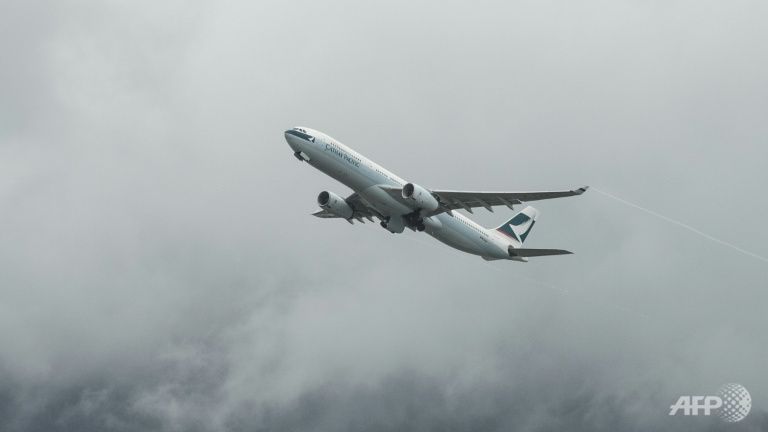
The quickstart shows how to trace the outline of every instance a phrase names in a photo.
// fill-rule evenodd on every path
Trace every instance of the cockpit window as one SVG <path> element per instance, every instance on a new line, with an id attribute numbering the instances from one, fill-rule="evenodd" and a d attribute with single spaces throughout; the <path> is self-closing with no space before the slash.
<path id="1" fill-rule="evenodd" d="M 291 130 L 286 132 L 286 133 L 311 142 L 315 142 L 315 137 L 307 133 L 305 129 L 297 127 L 295 127 Z"/>

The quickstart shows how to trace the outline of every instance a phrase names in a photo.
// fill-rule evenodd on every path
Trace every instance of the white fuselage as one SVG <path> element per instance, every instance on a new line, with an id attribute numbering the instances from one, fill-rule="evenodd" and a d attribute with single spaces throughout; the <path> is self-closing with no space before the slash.
<path id="1" fill-rule="evenodd" d="M 349 187 L 383 216 L 391 218 L 401 218 L 415 210 L 384 191 L 383 186 L 402 188 L 408 182 L 334 139 L 318 131 L 307 128 L 300 128 L 315 139 L 308 140 L 292 134 L 287 131 L 285 135 L 286 140 L 295 153 L 300 153 L 303 159 L 314 167 Z M 495 230 L 486 229 L 457 211 L 451 213 L 444 213 L 424 218 L 425 232 L 442 242 L 456 249 L 490 259 L 509 259 L 508 246 L 521 247 L 518 243 Z"/>

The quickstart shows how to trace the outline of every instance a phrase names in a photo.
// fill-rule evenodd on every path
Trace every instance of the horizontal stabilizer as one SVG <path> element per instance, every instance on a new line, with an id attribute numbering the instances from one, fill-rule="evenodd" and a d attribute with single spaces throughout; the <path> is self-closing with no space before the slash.
<path id="1" fill-rule="evenodd" d="M 521 248 L 515 248 L 510 246 L 508 249 L 508 252 L 511 257 L 533 257 L 544 256 L 557 255 L 572 254 L 572 252 L 566 250 L 554 249 L 543 249 Z"/>

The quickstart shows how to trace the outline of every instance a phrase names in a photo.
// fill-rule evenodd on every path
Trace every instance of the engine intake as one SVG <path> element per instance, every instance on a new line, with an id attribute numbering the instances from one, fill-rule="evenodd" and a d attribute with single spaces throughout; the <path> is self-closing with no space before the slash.
<path id="1" fill-rule="evenodd" d="M 353 210 L 344 199 L 332 192 L 324 191 L 318 195 L 317 202 L 320 207 L 327 210 L 337 216 L 349 219 L 353 216 L 354 211 Z"/>
<path id="2" fill-rule="evenodd" d="M 428 211 L 434 211 L 439 207 L 439 203 L 431 193 L 426 189 L 418 185 L 412 183 L 408 183 L 402 187 L 402 197 L 415 203 L 420 209 Z"/>

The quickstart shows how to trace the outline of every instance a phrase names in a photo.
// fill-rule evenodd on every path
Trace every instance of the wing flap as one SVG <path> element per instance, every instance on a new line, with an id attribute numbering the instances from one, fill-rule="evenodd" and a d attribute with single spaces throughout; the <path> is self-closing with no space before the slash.
<path id="1" fill-rule="evenodd" d="M 340 216 L 336 215 L 325 209 L 321 209 L 321 210 L 315 212 L 310 215 L 320 218 L 340 218 Z"/>

